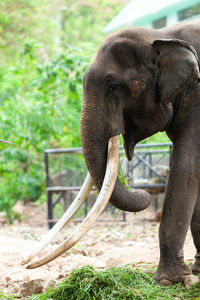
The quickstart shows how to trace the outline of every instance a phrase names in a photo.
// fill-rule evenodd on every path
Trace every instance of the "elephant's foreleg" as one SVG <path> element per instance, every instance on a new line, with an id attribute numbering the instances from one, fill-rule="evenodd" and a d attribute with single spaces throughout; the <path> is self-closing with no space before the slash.
<path id="1" fill-rule="evenodd" d="M 194 210 L 191 223 L 191 230 L 195 247 L 196 247 L 196 250 L 195 261 L 192 267 L 192 271 L 195 273 L 200 273 L 200 190 L 198 196 L 198 197 Z"/>
<path id="2" fill-rule="evenodd" d="M 191 272 L 184 262 L 183 253 L 183 247 L 185 239 L 193 213 L 198 194 L 198 181 L 194 173 L 195 164 L 190 160 L 188 164 L 186 160 L 187 156 L 183 154 L 182 150 L 172 155 L 171 167 L 165 199 L 162 218 L 159 232 L 160 244 L 160 262 L 155 277 L 158 282 L 165 285 L 180 281 L 183 281 L 185 276 L 191 273 Z"/>

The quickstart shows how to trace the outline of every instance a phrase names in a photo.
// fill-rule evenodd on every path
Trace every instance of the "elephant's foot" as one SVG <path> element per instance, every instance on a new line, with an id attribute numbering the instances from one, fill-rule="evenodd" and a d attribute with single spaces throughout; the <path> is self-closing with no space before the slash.
<path id="1" fill-rule="evenodd" d="M 193 265 L 192 264 L 192 268 L 191 268 L 193 273 L 200 273 L 200 253 L 197 253 L 195 256 L 195 261 Z"/>
<path id="2" fill-rule="evenodd" d="M 167 261 L 165 262 L 160 262 L 160 263 L 157 270 L 155 274 L 155 280 L 162 285 L 166 286 L 175 283 L 179 282 L 183 282 L 186 276 L 191 274 L 191 271 L 188 266 L 184 263 L 183 259 L 180 260 L 175 262 L 176 263 Z"/>

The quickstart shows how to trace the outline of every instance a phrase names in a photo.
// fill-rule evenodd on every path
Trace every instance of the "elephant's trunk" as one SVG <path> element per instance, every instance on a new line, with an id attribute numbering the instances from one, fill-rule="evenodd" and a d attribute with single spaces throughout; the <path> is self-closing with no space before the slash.
<path id="1" fill-rule="evenodd" d="M 116 126 L 116 122 L 112 122 L 112 120 L 107 117 L 108 112 L 104 111 L 104 109 L 96 98 L 92 99 L 85 96 L 82 109 L 81 122 L 81 128 L 82 146 L 86 164 L 89 171 L 96 186 L 100 190 L 103 182 L 106 168 L 108 140 L 112 136 L 122 133 L 123 130 L 123 122 L 118 121 L 121 123 Z M 115 186 L 110 201 L 114 206 L 122 210 L 126 211 L 137 212 L 143 210 L 150 205 L 150 197 L 148 193 L 144 191 L 140 190 L 135 190 L 132 192 L 127 191 L 121 183 L 118 177 Z M 98 103 L 98 109 L 97 107 L 96 103 Z M 105 124 L 106 120 L 108 122 Z"/>

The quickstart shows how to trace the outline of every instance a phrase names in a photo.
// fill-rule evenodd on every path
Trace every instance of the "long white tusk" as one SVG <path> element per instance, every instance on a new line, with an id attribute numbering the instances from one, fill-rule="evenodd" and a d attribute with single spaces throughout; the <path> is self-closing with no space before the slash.
<path id="1" fill-rule="evenodd" d="M 12 143 L 4 140 L 0 140 L 1 143 L 4 143 L 12 145 Z"/>
<path id="2" fill-rule="evenodd" d="M 119 134 L 117 136 L 110 138 L 108 146 L 108 155 L 106 172 L 101 190 L 99 195 L 93 207 L 88 215 L 71 236 L 55 249 L 45 256 L 37 261 L 27 266 L 28 269 L 31 269 L 39 267 L 51 261 L 61 255 L 77 243 L 87 232 L 97 219 L 106 206 L 109 200 L 115 185 L 116 180 L 117 176 L 119 155 L 118 151 L 119 147 Z"/>
<path id="3" fill-rule="evenodd" d="M 88 173 L 84 182 L 81 189 L 72 203 L 68 209 L 63 215 L 60 219 L 48 233 L 33 250 L 28 256 L 23 259 L 22 264 L 27 264 L 34 257 L 40 252 L 42 251 L 47 244 L 49 244 L 56 235 L 70 220 L 78 210 L 88 196 L 93 186 L 93 182 L 91 177 L 89 173 Z"/>

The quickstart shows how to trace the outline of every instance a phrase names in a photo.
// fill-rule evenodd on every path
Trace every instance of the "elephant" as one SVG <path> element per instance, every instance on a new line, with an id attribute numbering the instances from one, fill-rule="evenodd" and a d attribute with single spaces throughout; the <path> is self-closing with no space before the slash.
<path id="1" fill-rule="evenodd" d="M 173 150 L 170 165 L 170 172 L 167 185 L 161 222 L 159 231 L 160 249 L 160 261 L 155 276 L 157 282 L 166 285 L 185 280 L 185 276 L 192 272 L 184 262 L 183 253 L 183 247 L 187 231 L 190 225 L 194 243 L 196 248 L 195 262 L 192 267 L 193 272 L 200 273 L 200 161 L 200 137 L 198 138 L 200 130 L 200 76 L 199 72 L 200 42 L 200 22 L 179 24 L 163 29 L 157 30 L 141 28 L 132 28 L 123 30 L 109 37 L 100 48 L 94 61 L 86 71 L 83 82 L 84 98 L 81 123 L 82 146 L 87 167 L 96 186 L 100 189 L 103 181 L 106 164 L 107 145 L 109 138 L 121 134 L 123 135 L 125 152 L 128 160 L 132 160 L 134 147 L 137 143 L 159 131 L 165 131 L 173 144 Z M 117 179 L 110 201 L 114 206 L 126 211 L 139 211 L 147 206 L 148 196 L 143 192 L 135 191 L 131 193 L 123 188 Z"/>
<path id="2" fill-rule="evenodd" d="M 150 195 L 144 190 L 127 191 L 115 174 L 104 184 L 105 179 L 108 173 L 108 165 L 117 172 L 115 165 L 119 160 L 112 160 L 112 156 L 118 145 L 117 141 L 120 134 L 123 136 L 125 152 L 128 160 L 132 159 L 135 145 L 144 139 L 160 131 L 165 131 L 173 144 L 173 148 L 161 222 L 159 230 L 160 260 L 155 276 L 156 281 L 164 286 L 181 281 L 192 272 L 200 274 L 200 158 L 200 138 L 198 138 L 200 130 L 200 75 L 199 70 L 200 44 L 200 22 L 182 23 L 163 29 L 133 28 L 124 29 L 108 37 L 98 51 L 95 58 L 85 73 L 83 80 L 83 101 L 81 117 L 81 135 L 84 158 L 92 181 L 99 190 L 111 186 L 111 191 L 104 193 L 104 197 L 119 209 L 132 212 L 141 211 L 150 205 Z M 190 225 L 196 251 L 195 260 L 191 270 L 184 262 L 183 245 Z M 37 267 L 57 257 L 76 243 L 79 238 L 75 239 L 73 236 L 51 255 L 38 263 L 27 266 L 30 268 Z M 84 221 L 77 234 L 86 232 Z M 26 263 L 31 260 L 36 252 L 23 261 Z M 103 209 L 96 206 L 95 214 Z M 94 211 L 89 218 L 93 218 Z"/>

